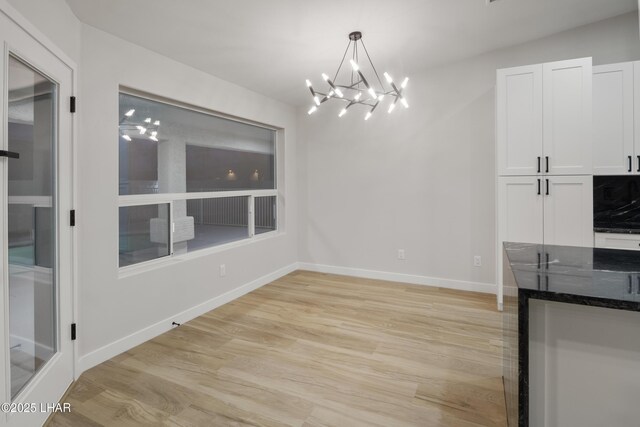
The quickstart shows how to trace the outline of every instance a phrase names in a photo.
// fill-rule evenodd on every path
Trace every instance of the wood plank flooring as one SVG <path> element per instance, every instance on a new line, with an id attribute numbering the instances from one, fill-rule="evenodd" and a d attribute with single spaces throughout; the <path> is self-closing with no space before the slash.
<path id="1" fill-rule="evenodd" d="M 332 426 L 454 426 L 506 426 L 501 369 L 501 318 L 495 307 L 495 296 L 334 275 L 297 271 L 162 335 L 85 372 L 71 388 L 63 401 L 71 403 L 71 414 L 55 414 L 48 422 L 48 426 L 126 426 L 149 425 L 189 426 L 290 426 L 309 427 Z"/>

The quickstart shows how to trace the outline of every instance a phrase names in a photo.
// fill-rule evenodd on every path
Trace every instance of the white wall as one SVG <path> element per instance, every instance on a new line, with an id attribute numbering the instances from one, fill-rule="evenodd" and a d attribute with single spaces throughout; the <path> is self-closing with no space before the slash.
<path id="1" fill-rule="evenodd" d="M 79 109 L 80 133 L 78 157 L 79 177 L 78 225 L 80 230 L 79 257 L 79 347 L 81 367 L 87 367 L 110 355 L 111 350 L 128 347 L 132 340 L 109 348 L 101 348 L 218 296 L 297 262 L 296 143 L 296 116 L 293 108 L 221 80 L 83 24 L 81 34 L 82 38 Z M 285 228 L 280 235 L 237 247 L 220 253 L 175 262 L 142 274 L 118 278 L 118 130 L 118 85 L 125 86 L 183 102 L 285 129 L 285 139 L 279 146 L 278 186 L 284 203 Z M 169 320 L 138 336 L 153 335 L 171 327 Z M 220 279 L 218 269 L 221 263 L 226 264 L 226 277 Z"/>
<path id="2" fill-rule="evenodd" d="M 299 172 L 304 193 L 300 198 L 300 260 L 305 263 L 347 267 L 345 272 L 358 273 L 357 268 L 394 273 L 378 276 L 419 282 L 490 291 L 495 283 L 495 192 L 494 101 L 495 71 L 499 68 L 593 55 L 595 64 L 640 59 L 640 43 L 638 39 L 638 15 L 634 12 L 529 43 L 481 55 L 464 61 L 410 76 L 406 96 L 411 105 L 409 111 L 399 107 L 390 117 L 385 110 L 377 111 L 369 121 L 362 120 L 366 110 L 350 109 L 348 114 L 338 119 L 339 106 L 329 103 L 309 117 L 306 113 L 307 107 L 299 109 Z M 473 267 L 473 255 L 482 255 L 482 267 Z M 406 250 L 406 261 L 397 260 L 397 251 L 401 248 Z"/>
<path id="3" fill-rule="evenodd" d="M 44 34 L 59 48 L 74 61 L 78 64 L 80 55 L 80 22 L 67 4 L 65 0 L 8 0 L 8 2 L 21 14 L 25 17 L 40 31 Z"/>

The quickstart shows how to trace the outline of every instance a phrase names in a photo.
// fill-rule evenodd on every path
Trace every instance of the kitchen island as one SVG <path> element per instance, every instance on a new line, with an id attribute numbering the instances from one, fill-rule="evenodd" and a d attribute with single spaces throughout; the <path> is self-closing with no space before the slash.
<path id="1" fill-rule="evenodd" d="M 504 311 L 504 383 L 509 426 L 529 426 L 531 418 L 530 409 L 530 389 L 532 379 L 541 383 L 540 378 L 548 376 L 548 372 L 538 372 L 531 378 L 530 354 L 534 354 L 530 346 L 545 346 L 540 340 L 531 342 L 530 332 L 537 330 L 531 323 L 540 321 L 533 318 L 530 304 L 539 301 L 549 302 L 562 310 L 572 311 L 572 307 L 565 304 L 595 307 L 588 310 L 601 310 L 592 316 L 588 311 L 586 319 L 599 317 L 605 308 L 630 312 L 640 312 L 640 253 L 635 251 L 514 243 L 504 243 L 503 251 Z M 625 318 L 619 323 L 616 317 L 613 324 L 631 328 L 623 333 L 619 326 L 615 326 L 608 335 L 609 341 L 606 345 L 597 344 L 595 348 L 604 352 L 615 351 L 614 357 L 622 357 L 622 365 L 631 359 L 629 366 L 634 366 L 636 353 L 640 348 L 635 347 L 640 340 L 640 314 L 633 313 L 634 318 Z M 635 397 L 640 389 L 634 368 L 627 377 L 628 383 L 623 385 L 623 396 Z M 576 395 L 590 392 L 577 385 L 584 382 L 577 381 L 568 385 L 565 390 L 575 389 Z M 582 360 L 591 358 L 591 353 L 585 351 L 586 357 L 582 358 L 580 353 L 572 353 L 578 367 Z M 626 420 L 637 412 L 636 405 L 632 405 L 627 414 L 622 414 L 620 419 Z M 557 319 L 555 324 L 549 323 L 538 329 L 548 333 L 558 326 Z M 536 421 L 536 426 L 558 424 L 559 415 L 551 421 Z M 620 314 L 604 310 L 602 324 L 609 322 L 609 317 Z M 539 393 L 556 393 L 559 386 L 550 391 L 548 385 L 543 384 Z M 622 349 L 618 351 L 615 344 L 616 335 L 621 335 Z M 553 381 L 565 374 L 555 369 L 552 376 Z M 576 339 L 584 349 L 593 343 L 583 343 Z M 626 425 L 626 421 L 620 421 L 611 425 Z M 593 408 L 586 399 L 584 408 Z M 619 375 L 619 364 L 615 365 L 615 374 Z M 583 376 L 588 377 L 593 372 L 584 372 Z M 578 336 L 585 336 L 584 331 L 579 331 Z M 576 374 L 566 376 L 570 381 Z M 632 344 L 633 348 L 628 348 L 627 342 Z M 608 352 L 602 360 L 608 360 Z M 556 367 L 561 365 L 552 360 Z"/>

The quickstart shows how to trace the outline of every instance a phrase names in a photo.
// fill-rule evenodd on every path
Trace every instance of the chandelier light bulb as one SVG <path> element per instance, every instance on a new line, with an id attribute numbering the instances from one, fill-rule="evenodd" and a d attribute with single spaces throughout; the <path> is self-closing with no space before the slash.
<path id="1" fill-rule="evenodd" d="M 331 98 L 334 94 L 334 93 L 333 89 L 332 92 L 331 90 L 327 96 L 327 99 Z"/>
<path id="2" fill-rule="evenodd" d="M 158 132 L 157 131 L 153 131 L 152 133 L 151 131 L 151 136 L 154 137 L 156 137 Z"/>
<path id="3" fill-rule="evenodd" d="M 323 73 L 322 74 L 322 78 L 326 81 L 328 81 L 329 80 L 329 76 L 327 74 Z"/>
<path id="4" fill-rule="evenodd" d="M 308 79 L 307 78 L 306 83 L 307 87 L 311 87 L 312 85 L 311 81 Z"/>
<path id="5" fill-rule="evenodd" d="M 336 87 L 335 89 L 335 93 L 339 96 L 337 97 L 344 98 L 344 94 L 343 93 L 340 89 Z"/>
<path id="6" fill-rule="evenodd" d="M 147 118 L 143 121 L 146 123 L 151 123 L 151 118 Z"/>
<path id="7" fill-rule="evenodd" d="M 385 96 L 384 94 L 380 95 L 379 95 L 377 99 L 378 99 L 379 102 L 383 101 L 383 100 Z"/>
<path id="8" fill-rule="evenodd" d="M 401 85 L 402 90 L 403 89 L 406 88 L 407 84 L 409 80 L 409 79 L 407 76 L 403 81 Z"/>
<path id="9" fill-rule="evenodd" d="M 320 106 L 321 103 L 318 97 L 319 96 L 314 96 L 314 98 L 313 98 L 316 105 L 319 106 Z"/>
<path id="10" fill-rule="evenodd" d="M 401 102 L 405 108 L 409 108 L 408 102 L 407 102 L 405 98 L 401 98 Z"/>
<path id="11" fill-rule="evenodd" d="M 340 112 L 338 116 L 339 117 L 341 117 L 347 113 L 347 109 L 345 108 L 343 108 Z"/>
<path id="12" fill-rule="evenodd" d="M 354 71 L 359 71 L 359 67 L 357 63 L 352 59 L 350 59 L 350 63 Z"/>
<path id="13" fill-rule="evenodd" d="M 369 87 L 368 91 L 371 96 L 374 100 L 377 99 L 377 96 L 374 89 L 371 87 Z"/>
<path id="14" fill-rule="evenodd" d="M 365 121 L 368 120 L 369 120 L 369 119 L 372 115 L 373 114 L 369 111 L 370 112 L 367 112 L 364 119 Z"/>
<path id="15" fill-rule="evenodd" d="M 317 107 L 316 106 L 312 106 L 310 110 L 308 111 L 308 115 L 310 115 L 316 111 L 317 109 Z"/>
<path id="16" fill-rule="evenodd" d="M 393 81 L 390 75 L 386 72 L 384 72 L 384 76 L 389 84 L 393 83 Z"/>
<path id="17" fill-rule="evenodd" d="M 125 134 L 124 135 L 123 133 L 122 138 L 125 140 L 130 142 L 132 140 L 131 137 Z"/>
<path id="18" fill-rule="evenodd" d="M 355 95 L 354 99 L 355 101 L 359 101 L 360 97 L 361 99 L 362 93 L 363 92 L 359 92 Z"/>
<path id="19" fill-rule="evenodd" d="M 134 114 L 135 110 L 136 109 L 131 109 L 125 113 L 126 118 L 127 117 L 131 117 Z"/>
<path id="20" fill-rule="evenodd" d="M 155 126 L 159 126 L 160 125 L 160 121 L 158 120 L 157 119 L 154 123 Z"/>
<path id="21" fill-rule="evenodd" d="M 141 126 L 139 128 L 139 132 L 141 135 L 146 133 L 147 131 L 147 129 Z"/>
<path id="22" fill-rule="evenodd" d="M 156 136 L 150 136 L 149 139 L 152 140 L 156 142 L 158 142 L 158 140 Z"/>
<path id="23" fill-rule="evenodd" d="M 396 106 L 396 102 L 394 102 L 389 106 L 388 113 L 390 114 L 394 110 Z"/>

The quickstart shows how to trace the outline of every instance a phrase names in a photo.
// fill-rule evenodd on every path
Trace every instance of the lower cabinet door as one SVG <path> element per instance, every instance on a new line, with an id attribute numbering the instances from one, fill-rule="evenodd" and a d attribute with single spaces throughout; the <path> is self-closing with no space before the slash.
<path id="1" fill-rule="evenodd" d="M 543 178 L 534 176 L 499 177 L 499 213 L 498 222 L 500 243 L 505 241 L 543 244 Z"/>
<path id="2" fill-rule="evenodd" d="M 544 176 L 544 243 L 552 245 L 581 246 L 591 247 L 594 243 L 593 224 L 593 180 L 591 176 Z"/>

